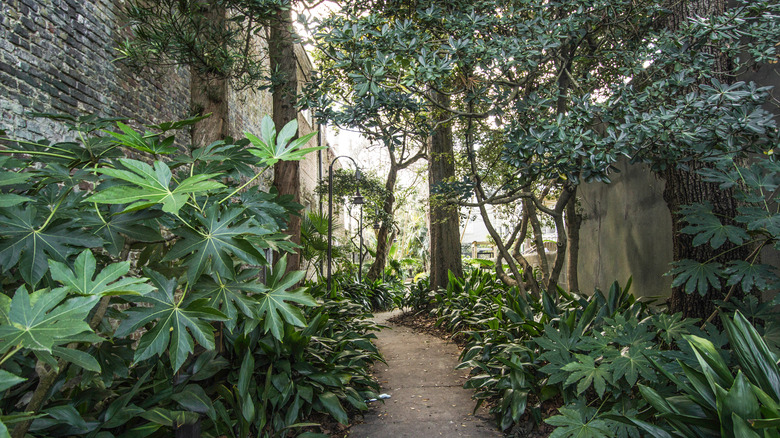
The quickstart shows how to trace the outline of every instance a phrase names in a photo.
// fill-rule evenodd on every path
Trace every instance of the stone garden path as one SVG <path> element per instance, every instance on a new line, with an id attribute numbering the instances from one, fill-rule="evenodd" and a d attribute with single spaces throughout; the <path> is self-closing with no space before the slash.
<path id="1" fill-rule="evenodd" d="M 389 399 L 373 402 L 362 423 L 352 426 L 347 436 L 351 438 L 396 438 L 403 437 L 422 438 L 445 437 L 502 437 L 495 427 L 485 408 L 472 415 L 475 401 L 471 399 L 472 391 L 461 388 L 469 371 L 453 369 L 458 363 L 459 348 L 454 344 L 429 335 L 415 332 L 411 329 L 389 323 L 388 319 L 400 313 L 396 312 L 378 313 L 374 319 L 382 325 L 389 326 L 378 333 L 376 343 L 388 363 L 375 363 L 374 374 L 381 384 L 383 393 L 390 395 Z"/>

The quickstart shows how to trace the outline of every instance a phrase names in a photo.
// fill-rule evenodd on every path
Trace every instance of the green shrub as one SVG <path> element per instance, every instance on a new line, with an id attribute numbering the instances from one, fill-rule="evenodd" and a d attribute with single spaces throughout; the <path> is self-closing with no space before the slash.
<path id="1" fill-rule="evenodd" d="M 302 149 L 311 135 L 292 140 L 297 128 L 294 121 L 277 132 L 269 117 L 263 120 L 261 136 L 241 140 L 225 139 L 200 148 L 176 148 L 173 132 L 197 122 L 200 118 L 149 126 L 141 133 L 112 118 L 49 116 L 72 127 L 76 140 L 56 143 L 7 141 L 0 160 L 0 276 L 4 288 L 0 298 L 0 437 L 9 425 L 32 436 L 171 436 L 173 428 L 199 422 L 204 436 L 287 436 L 295 434 L 310 413 L 319 412 L 345 423 L 347 409 L 366 409 L 363 401 L 377 387 L 367 374 L 369 362 L 380 358 L 368 334 L 373 327 L 359 308 L 323 296 L 319 287 L 299 288 L 304 272 L 286 273 L 286 257 L 271 267 L 265 259 L 266 251 L 292 251 L 294 247 L 282 232 L 288 217 L 301 209 L 300 204 L 250 185 L 279 160 L 300 160 L 310 149 Z"/>
<path id="2" fill-rule="evenodd" d="M 777 315 L 753 298 L 747 298 L 739 307 L 749 310 L 753 326 L 738 312 L 733 323 L 726 321 L 726 336 L 709 323 L 699 328 L 700 321 L 660 312 L 637 300 L 629 293 L 630 281 L 623 289 L 615 282 L 606 294 L 598 289 L 590 296 L 570 294 L 562 290 L 543 292 L 540 300 L 524 299 L 515 288 L 506 287 L 491 274 L 474 271 L 464 280 L 451 278 L 447 290 L 436 295 L 431 313 L 438 317 L 438 323 L 465 336 L 465 344 L 458 368 L 471 370 L 465 387 L 474 389 L 478 405 L 488 401 L 501 428 L 507 430 L 526 418 L 556 426 L 555 437 L 598 436 L 639 437 L 647 434 L 658 437 L 679 436 L 739 436 L 744 430 L 759 431 L 770 438 L 776 427 L 776 402 L 770 382 L 776 374 L 777 356 L 763 338 L 772 339 L 772 328 Z M 727 403 L 748 386 L 755 396 L 743 396 L 761 401 L 761 417 L 754 408 L 749 415 L 733 419 Z M 545 401 L 559 407 L 559 414 L 547 419 L 542 418 L 542 405 Z M 725 372 L 738 364 L 754 376 L 739 378 Z M 735 349 L 732 353 L 724 348 L 728 343 Z M 720 376 L 712 370 L 722 370 Z"/>
<path id="3" fill-rule="evenodd" d="M 399 295 L 396 289 L 390 285 L 379 280 L 372 282 L 365 280 L 362 282 L 340 282 L 337 287 L 337 293 L 348 301 L 360 305 L 366 312 L 383 311 L 391 310 L 398 305 Z"/>

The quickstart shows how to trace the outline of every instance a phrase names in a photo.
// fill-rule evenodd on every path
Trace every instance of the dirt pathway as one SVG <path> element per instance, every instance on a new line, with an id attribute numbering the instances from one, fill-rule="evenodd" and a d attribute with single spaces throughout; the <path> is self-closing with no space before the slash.
<path id="1" fill-rule="evenodd" d="M 495 427 L 488 413 L 483 409 L 472 415 L 475 401 L 471 399 L 472 391 L 462 388 L 467 371 L 454 369 L 458 362 L 459 350 L 457 346 L 426 334 L 417 333 L 408 328 L 388 323 L 388 319 L 400 313 L 377 313 L 376 321 L 390 327 L 378 333 L 377 345 L 389 364 L 376 363 L 374 373 L 382 387 L 382 392 L 391 395 L 388 399 L 371 403 L 372 408 L 365 414 L 364 422 L 351 427 L 348 436 L 352 438 L 386 438 L 409 437 L 416 438 L 441 437 L 502 437 Z"/>

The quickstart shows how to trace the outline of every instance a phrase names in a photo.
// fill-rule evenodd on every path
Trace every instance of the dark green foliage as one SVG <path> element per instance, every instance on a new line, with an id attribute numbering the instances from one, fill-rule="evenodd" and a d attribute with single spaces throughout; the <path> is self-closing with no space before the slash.
<path id="1" fill-rule="evenodd" d="M 199 119 L 149 126 L 144 134 L 120 123 L 120 132 L 100 138 L 94 131 L 107 129 L 110 123 L 93 117 L 57 117 L 76 128 L 79 141 L 58 143 L 9 142 L 0 165 L 0 263 L 4 292 L 0 296 L 0 431 L 16 426 L 31 436 L 82 436 L 106 438 L 117 436 L 171 436 L 180 425 L 199 423 L 204 436 L 292 436 L 306 426 L 313 432 L 316 426 L 302 422 L 316 411 L 344 423 L 349 413 L 363 409 L 377 386 L 368 374 L 369 363 L 381 358 L 371 342 L 373 326 L 365 310 L 347 301 L 334 302 L 317 287 L 297 288 L 305 273 L 299 271 L 286 274 L 286 256 L 270 267 L 264 251 L 295 249 L 283 233 L 287 217 L 302 208 L 288 199 L 249 186 L 266 169 L 281 160 L 301 160 L 307 137 L 291 141 L 294 122 L 277 132 L 269 118 L 264 119 L 260 136 L 238 141 L 224 139 L 203 148 L 183 148 L 173 160 L 158 160 L 158 154 L 174 153 L 172 129 L 188 127 Z M 129 148 L 134 160 L 121 156 Z M 16 159 L 21 152 L 30 158 Z"/>
<path id="2" fill-rule="evenodd" d="M 271 73 L 263 62 L 267 55 L 266 51 L 258 49 L 251 41 L 263 30 L 262 26 L 281 7 L 290 7 L 289 2 L 267 1 L 219 0 L 210 5 L 190 0 L 156 0 L 152 1 L 133 1 L 122 7 L 133 37 L 120 43 L 119 50 L 123 59 L 138 67 L 165 65 L 189 65 L 200 75 L 234 79 L 238 86 L 261 85 L 267 88 L 270 83 Z M 230 19 L 224 15 L 228 8 L 231 12 Z M 222 16 L 215 14 L 213 9 L 221 10 Z"/>
<path id="3" fill-rule="evenodd" d="M 689 260 L 677 261 L 670 274 L 675 275 L 674 286 L 684 285 L 686 292 L 690 293 L 696 290 L 704 294 L 709 286 L 720 287 L 723 278 L 732 291 L 737 284 L 744 291 L 764 291 L 776 289 L 780 281 L 776 267 L 761 262 L 760 253 L 764 247 L 780 247 L 780 214 L 770 206 L 780 200 L 780 195 L 777 190 L 780 179 L 780 165 L 773 154 L 763 154 L 750 165 L 740 165 L 737 156 L 730 154 L 711 159 L 712 166 L 700 171 L 702 178 L 706 181 L 718 184 L 722 190 L 733 189 L 741 204 L 738 210 L 739 215 L 731 222 L 715 214 L 709 204 L 697 204 L 684 207 L 681 212 L 687 225 L 682 231 L 694 236 L 693 245 L 708 245 L 717 251 L 727 239 L 736 245 L 745 246 L 753 249 L 745 260 L 734 258 L 727 263 L 700 263 Z M 730 253 L 727 249 L 724 254 Z"/>
<path id="4" fill-rule="evenodd" d="M 369 224 L 376 222 L 388 221 L 391 219 L 385 215 L 382 206 L 386 198 L 391 195 L 384 187 L 384 183 L 379 180 L 379 178 L 371 173 L 364 173 L 361 171 L 360 179 L 356 179 L 354 171 L 347 169 L 336 169 L 333 173 L 333 202 L 336 206 L 341 199 L 346 199 L 351 203 L 352 198 L 358 190 L 365 199 L 365 204 L 362 206 L 363 210 L 364 223 Z M 315 190 L 323 199 L 327 200 L 329 191 L 328 180 L 322 180 Z"/>
<path id="5" fill-rule="evenodd" d="M 351 302 L 360 305 L 366 312 L 383 311 L 391 310 L 397 306 L 400 296 L 392 286 L 379 280 L 372 282 L 365 282 L 361 283 L 357 282 L 342 282 L 338 283 L 336 293 Z"/>
<path id="6" fill-rule="evenodd" d="M 562 437 L 588 436 L 663 437 L 674 436 L 672 429 L 684 423 L 689 428 L 703 424 L 715 433 L 721 433 L 718 418 L 732 418 L 725 403 L 716 403 L 716 389 L 705 389 L 716 383 L 724 389 L 723 400 L 739 397 L 748 388 L 761 388 L 767 395 L 754 396 L 763 405 L 764 419 L 775 418 L 774 385 L 777 369 L 776 352 L 767 347 L 777 317 L 765 306 L 746 303 L 754 316 L 754 329 L 741 314 L 725 322 L 728 339 L 710 324 L 701 330 L 696 319 L 683 319 L 680 314 L 657 313 L 629 293 L 630 282 L 624 289 L 615 282 L 607 293 L 597 290 L 590 297 L 570 294 L 563 291 L 543 292 L 540 300 L 524 299 L 515 288 L 505 287 L 491 275 L 475 271 L 465 280 L 451 279 L 450 287 L 434 298 L 432 314 L 439 317 L 438 323 L 466 337 L 459 368 L 472 370 L 465 387 L 474 389 L 479 404 L 488 401 L 501 429 L 508 429 L 520 421 L 546 422 L 557 427 L 551 436 Z M 706 405 L 693 411 L 709 415 L 695 421 L 690 418 L 677 421 L 679 410 L 694 408 L 675 392 L 705 391 L 705 395 L 695 399 Z M 751 431 L 755 428 L 767 428 L 775 423 L 743 416 L 726 424 L 726 429 Z M 754 385 L 737 384 L 731 369 L 738 364 Z M 542 405 L 550 403 L 560 408 L 558 416 L 542 419 Z M 701 362 L 714 374 L 708 377 L 695 369 Z M 733 346 L 733 354 L 722 348 L 728 341 Z M 682 436 L 710 436 L 682 432 Z M 651 411 L 658 411 L 661 415 L 655 418 Z M 666 414 L 671 409 L 678 414 Z"/>
<path id="7" fill-rule="evenodd" d="M 434 301 L 435 293 L 430 290 L 429 278 L 424 277 L 418 279 L 410 284 L 408 292 L 404 295 L 401 307 L 407 307 L 414 311 L 419 311 L 428 310 Z"/>
<path id="8" fill-rule="evenodd" d="M 651 406 L 660 422 L 668 428 L 668 432 L 656 431 L 640 420 L 631 418 L 624 419 L 634 423 L 654 437 L 683 436 L 719 436 L 729 438 L 780 437 L 780 368 L 777 362 L 777 355 L 771 351 L 756 331 L 741 313 L 737 312 L 733 319 L 723 318 L 728 339 L 739 367 L 734 375 L 735 368 L 725 356 L 726 352 L 718 348 L 709 340 L 696 336 L 685 336 L 686 340 L 694 353 L 698 363 L 691 365 L 680 363 L 683 372 L 676 375 L 669 373 L 658 364 L 654 363 L 678 392 L 680 396 L 668 397 L 661 396 L 663 389 L 640 385 L 642 396 Z"/>

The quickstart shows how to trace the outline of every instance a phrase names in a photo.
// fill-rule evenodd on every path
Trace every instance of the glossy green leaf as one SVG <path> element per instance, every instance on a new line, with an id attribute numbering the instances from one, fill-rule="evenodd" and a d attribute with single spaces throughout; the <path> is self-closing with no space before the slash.
<path id="1" fill-rule="evenodd" d="M 85 250 L 76 258 L 73 270 L 63 263 L 53 261 L 49 261 L 52 278 L 56 281 L 62 283 L 68 292 L 88 296 L 94 295 L 98 296 L 123 295 L 142 295 L 154 290 L 154 287 L 146 283 L 147 279 L 128 277 L 127 275 L 130 269 L 130 262 L 114 263 L 105 267 L 96 276 L 96 260 L 91 250 Z"/>
<path id="2" fill-rule="evenodd" d="M 63 262 L 80 248 L 89 247 L 99 247 L 102 243 L 101 239 L 89 235 L 80 230 L 75 222 L 49 222 L 47 226 L 43 229 L 47 216 L 38 215 L 38 210 L 34 207 L 24 208 L 15 207 L 3 210 L 0 225 L 0 266 L 5 272 L 14 267 L 18 267 L 22 277 L 29 284 L 37 284 L 49 269 L 48 260 Z"/>
<path id="3" fill-rule="evenodd" d="M 185 297 L 175 298 L 178 281 L 174 279 L 168 279 L 156 272 L 147 269 L 146 273 L 158 289 L 146 295 L 130 297 L 134 301 L 148 304 L 152 306 L 138 306 L 125 311 L 130 316 L 122 322 L 114 336 L 124 336 L 149 323 L 156 323 L 140 339 L 135 354 L 134 360 L 139 361 L 168 352 L 170 356 L 173 370 L 177 372 L 194 348 L 194 340 L 207 349 L 214 349 L 214 328 L 209 321 L 224 321 L 226 316 L 209 305 L 207 300 L 203 299 L 190 300 Z"/>
<path id="4" fill-rule="evenodd" d="M 780 368 L 776 362 L 776 358 L 757 332 L 744 317 L 741 313 L 737 312 L 733 319 L 723 318 L 723 322 L 733 349 L 745 375 L 760 388 L 772 397 L 776 401 L 780 401 Z"/>
<path id="5" fill-rule="evenodd" d="M 757 418 L 760 414 L 758 401 L 752 390 L 750 384 L 740 370 L 737 375 L 731 388 L 727 391 L 721 387 L 716 387 L 717 391 L 716 395 L 717 401 L 718 412 L 721 422 L 721 430 L 723 435 L 729 437 L 739 438 L 743 435 L 732 434 L 739 428 L 732 421 L 734 415 L 740 419 L 747 418 Z"/>
<path id="6" fill-rule="evenodd" d="M 86 331 L 90 331 L 88 324 L 84 321 L 92 307 L 97 303 L 99 297 L 93 296 L 73 298 L 66 300 L 67 292 L 61 289 L 50 290 L 41 290 L 29 295 L 23 285 L 16 290 L 11 302 L 8 317 L 11 324 L 0 326 L 0 355 L 18 345 L 34 350 L 51 352 L 53 346 L 66 342 L 68 337 Z"/>
<path id="7" fill-rule="evenodd" d="M 243 209 L 235 207 L 220 208 L 219 204 L 212 204 L 206 211 L 204 216 L 196 216 L 201 228 L 196 231 L 184 226 L 174 232 L 183 238 L 177 242 L 165 256 L 162 261 L 170 261 L 178 259 L 183 259 L 188 267 L 188 280 L 193 284 L 206 269 L 210 268 L 224 278 L 232 278 L 234 257 L 248 264 L 255 265 L 264 264 L 264 256 L 253 246 L 246 241 L 247 236 L 266 233 L 264 229 L 243 215 Z"/>
<path id="8" fill-rule="evenodd" d="M 759 434 L 754 431 L 746 421 L 736 413 L 731 413 L 731 422 L 733 425 L 733 434 L 732 436 L 740 438 L 762 438 Z"/>
<path id="9" fill-rule="evenodd" d="M 191 196 L 223 188 L 224 184 L 211 180 L 220 175 L 216 174 L 198 174 L 185 179 L 178 184 L 174 189 L 170 188 L 173 176 L 167 165 L 161 161 L 154 161 L 154 167 L 140 161 L 124 158 L 119 160 L 127 170 L 104 168 L 97 169 L 100 173 L 129 183 L 132 185 L 113 185 L 90 196 L 86 201 L 104 204 L 130 204 L 125 211 L 143 208 L 156 204 L 162 204 L 162 210 L 168 213 L 177 214 Z"/>
<path id="10" fill-rule="evenodd" d="M 53 355 L 82 368 L 88 371 L 92 371 L 97 373 L 101 373 L 101 367 L 97 360 L 91 355 L 86 352 L 70 348 L 56 346 L 51 349 Z"/>
<path id="11" fill-rule="evenodd" d="M 255 370 L 254 362 L 254 358 L 251 352 L 246 352 L 244 356 L 239 372 L 239 379 L 236 388 L 240 397 L 245 399 L 249 397 L 249 384 Z"/>
<path id="12" fill-rule="evenodd" d="M 27 380 L 28 379 L 20 377 L 5 370 L 0 370 L 0 393 L 14 386 Z"/>
<path id="13" fill-rule="evenodd" d="M 214 408 L 210 398 L 209 397 L 201 386 L 191 384 L 186 386 L 180 391 L 172 395 L 171 398 L 184 408 L 191 411 L 203 414 L 211 412 Z"/>
<path id="14" fill-rule="evenodd" d="M 285 323 L 300 327 L 304 327 L 306 323 L 305 318 L 299 308 L 290 303 L 295 303 L 306 306 L 316 306 L 316 302 L 311 296 L 303 292 L 301 288 L 290 290 L 304 278 L 306 272 L 296 271 L 285 274 L 287 260 L 285 254 L 268 274 L 267 284 L 268 290 L 255 296 L 258 302 L 257 313 L 257 319 L 263 322 L 265 332 L 271 332 L 274 337 L 281 340 L 283 336 Z"/>
<path id="15" fill-rule="evenodd" d="M 714 382 L 723 387 L 731 387 L 734 378 L 727 364 L 719 352 L 709 340 L 693 335 L 688 335 L 683 337 L 691 346 L 703 370 L 709 379 L 714 379 Z M 710 369 L 714 371 L 714 375 L 708 372 Z"/>
<path id="16" fill-rule="evenodd" d="M 322 405 L 327 413 L 328 413 L 341 424 L 348 424 L 348 417 L 346 412 L 340 402 L 338 398 L 334 393 L 326 391 L 318 396 L 318 400 Z"/>

